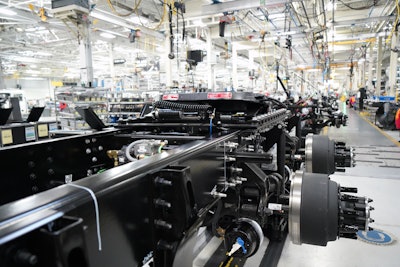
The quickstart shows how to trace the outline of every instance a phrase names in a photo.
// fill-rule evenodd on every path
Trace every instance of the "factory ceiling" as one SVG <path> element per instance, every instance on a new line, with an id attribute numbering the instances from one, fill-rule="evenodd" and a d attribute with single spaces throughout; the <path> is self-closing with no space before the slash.
<path id="1" fill-rule="evenodd" d="M 207 50 L 207 39 L 212 41 L 212 59 L 217 63 L 225 59 L 225 66 L 231 59 L 232 50 L 237 50 L 239 67 L 249 69 L 248 61 L 251 57 L 260 68 L 271 69 L 278 64 L 288 70 L 335 70 L 345 76 L 349 71 L 351 64 L 355 65 L 362 60 L 374 60 L 369 58 L 369 48 L 375 49 L 379 37 L 383 38 L 384 58 L 390 54 L 390 43 L 400 12 L 397 0 L 252 0 L 221 1 L 193 0 L 180 1 L 158 0 L 92 0 L 86 15 L 80 11 L 79 5 L 83 0 L 69 1 L 78 3 L 78 10 L 59 10 L 52 8 L 52 0 L 0 0 L 0 56 L 4 76 L 17 78 L 24 76 L 56 77 L 65 79 L 79 75 L 80 53 L 79 45 L 83 40 L 82 21 L 89 21 L 89 32 L 92 43 L 92 53 L 95 75 L 110 75 L 113 62 L 110 58 L 124 61 L 123 67 L 115 67 L 120 73 L 131 72 L 148 68 L 155 62 L 167 60 L 166 55 L 173 53 L 176 61 L 185 61 L 186 50 Z M 174 36 L 174 50 L 169 52 L 169 43 L 171 32 Z"/>

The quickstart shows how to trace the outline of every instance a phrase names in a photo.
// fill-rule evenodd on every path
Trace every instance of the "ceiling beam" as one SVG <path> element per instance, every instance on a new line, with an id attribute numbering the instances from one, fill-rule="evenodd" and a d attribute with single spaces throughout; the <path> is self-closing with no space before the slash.
<path id="1" fill-rule="evenodd" d="M 201 11 L 201 15 L 210 15 L 222 13 L 226 12 L 230 12 L 239 10 L 250 9 L 256 8 L 264 6 L 270 6 L 279 4 L 286 5 L 284 4 L 289 4 L 293 2 L 299 2 L 303 0 L 269 0 L 265 1 L 265 4 L 262 4 L 262 1 L 258 0 L 235 0 L 237 1 L 222 2 L 222 3 L 207 5 L 202 6 Z"/>
<path id="2" fill-rule="evenodd" d="M 155 37 L 159 39 L 165 39 L 165 35 L 162 33 L 158 31 L 150 29 L 141 25 L 136 24 L 128 21 L 119 17 L 104 11 L 97 9 L 94 10 L 89 13 L 91 17 L 107 22 L 123 27 L 130 29 L 140 28 L 140 31 L 144 34 L 149 35 Z"/>
<path id="3" fill-rule="evenodd" d="M 371 33 L 357 34 L 353 35 L 353 34 L 346 35 L 338 34 L 334 36 L 334 40 L 329 36 L 328 35 L 328 40 L 329 42 L 334 41 L 334 42 L 349 41 L 357 41 L 357 43 L 364 41 L 366 42 L 370 42 L 371 40 L 370 41 L 371 38 L 384 37 L 386 33 L 384 32 L 380 32 L 382 33 Z"/>
<path id="4" fill-rule="evenodd" d="M 335 26 L 346 26 L 351 25 L 364 24 L 374 22 L 386 21 L 384 20 L 390 21 L 395 20 L 396 16 L 392 15 L 388 16 L 371 17 L 362 19 L 348 20 L 338 21 L 334 21 L 333 24 Z"/>

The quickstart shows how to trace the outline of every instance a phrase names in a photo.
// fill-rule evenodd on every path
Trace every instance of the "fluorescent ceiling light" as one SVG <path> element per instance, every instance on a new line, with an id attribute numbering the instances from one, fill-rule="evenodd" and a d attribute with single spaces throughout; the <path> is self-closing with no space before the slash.
<path id="1" fill-rule="evenodd" d="M 30 74 L 40 74 L 40 71 L 36 70 L 31 70 L 29 69 L 25 71 L 25 73 Z"/>
<path id="2" fill-rule="evenodd" d="M 113 50 L 117 52 L 127 52 L 127 48 L 126 47 L 122 47 L 117 46 L 113 47 Z"/>
<path id="3" fill-rule="evenodd" d="M 197 19 L 199 20 L 194 20 L 193 22 L 194 26 L 200 27 L 204 27 L 207 25 L 201 20 L 203 19 Z"/>
<path id="4" fill-rule="evenodd" d="M 283 12 L 284 13 L 280 13 L 272 14 L 268 15 L 268 19 L 281 19 L 285 18 L 285 13 Z"/>
<path id="5" fill-rule="evenodd" d="M 145 18 L 136 16 L 134 17 L 128 18 L 127 20 L 133 23 L 138 24 L 145 24 L 149 23 L 149 20 Z"/>
<path id="6" fill-rule="evenodd" d="M 292 35 L 297 34 L 297 31 L 289 31 L 287 32 L 278 32 L 275 34 L 280 35 Z"/>
<path id="7" fill-rule="evenodd" d="M 108 43 L 102 40 L 99 40 L 99 39 L 95 41 L 95 45 L 103 45 Z"/>
<path id="8" fill-rule="evenodd" d="M 27 80 L 44 80 L 47 78 L 37 77 L 22 77 L 18 79 Z"/>
<path id="9" fill-rule="evenodd" d="M 337 4 L 338 3 L 334 3 L 334 5 L 332 1 L 329 1 L 326 7 L 326 10 L 329 11 L 336 10 Z"/>
<path id="10" fill-rule="evenodd" d="M 116 36 L 110 33 L 104 32 L 103 32 L 99 35 L 105 38 L 110 39 L 116 38 Z"/>
<path id="11" fill-rule="evenodd" d="M 41 31 L 46 30 L 46 28 L 42 26 L 38 27 L 34 27 L 25 29 L 25 32 L 30 32 Z"/>
<path id="12" fill-rule="evenodd" d="M 9 9 L 1 8 L 0 10 L 0 14 L 8 15 L 13 16 L 18 14 L 14 11 Z"/>
<path id="13" fill-rule="evenodd" d="M 36 55 L 43 56 L 52 56 L 53 54 L 52 53 L 39 51 L 40 52 L 36 52 Z"/>

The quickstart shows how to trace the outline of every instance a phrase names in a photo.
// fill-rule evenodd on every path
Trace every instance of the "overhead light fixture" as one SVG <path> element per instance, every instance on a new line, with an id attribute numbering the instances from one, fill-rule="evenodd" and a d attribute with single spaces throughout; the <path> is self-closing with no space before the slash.
<path id="1" fill-rule="evenodd" d="M 129 21 L 135 24 L 148 24 L 149 22 L 149 20 L 147 18 L 135 16 L 136 17 L 131 17 L 127 19 Z"/>
<path id="2" fill-rule="evenodd" d="M 164 53 L 165 52 L 165 48 L 158 46 L 156 48 L 156 52 L 160 53 Z"/>
<path id="3" fill-rule="evenodd" d="M 284 19 L 285 17 L 285 13 L 284 12 L 282 13 L 269 14 L 268 16 L 268 19 Z"/>
<path id="4" fill-rule="evenodd" d="M 337 3 L 334 3 L 331 1 L 330 0 L 326 6 L 326 10 L 329 11 L 336 10 Z"/>
<path id="5" fill-rule="evenodd" d="M 16 15 L 18 14 L 14 11 L 9 9 L 4 8 L 0 8 L 0 14 L 2 14 L 12 16 Z"/>
<path id="6" fill-rule="evenodd" d="M 103 38 L 111 39 L 116 38 L 116 36 L 110 33 L 106 32 L 102 32 L 101 34 L 100 32 L 100 36 L 105 37 Z"/>
<path id="7" fill-rule="evenodd" d="M 200 27 L 204 27 L 207 25 L 201 20 L 203 19 L 197 19 L 199 20 L 194 20 L 193 23 L 194 26 Z"/>
<path id="8" fill-rule="evenodd" d="M 39 51 L 40 52 L 36 52 L 36 55 L 43 56 L 53 56 L 53 54 L 52 53 Z"/>
<path id="9" fill-rule="evenodd" d="M 42 26 L 38 27 L 27 28 L 26 27 L 25 32 L 34 32 L 46 30 L 46 28 Z"/>
<path id="10" fill-rule="evenodd" d="M 286 32 L 276 32 L 276 35 L 280 36 L 285 35 L 293 35 L 299 33 L 296 31 L 290 31 Z"/>

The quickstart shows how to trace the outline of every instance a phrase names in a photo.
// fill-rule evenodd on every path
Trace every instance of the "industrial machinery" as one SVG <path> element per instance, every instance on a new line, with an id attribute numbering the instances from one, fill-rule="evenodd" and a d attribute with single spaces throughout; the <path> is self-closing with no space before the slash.
<path id="1" fill-rule="evenodd" d="M 339 110 L 336 98 L 330 97 L 323 97 L 321 98 L 310 98 L 306 100 L 301 100 L 294 104 L 289 104 L 288 107 L 291 111 L 298 114 L 302 121 L 302 135 L 304 136 L 310 133 L 316 134 L 320 133 L 321 129 L 327 126 L 334 126 L 338 128 L 342 126 L 346 126 L 347 122 L 347 117 L 344 113 Z"/>
<path id="2" fill-rule="evenodd" d="M 374 107 L 377 107 L 377 110 L 375 112 L 375 124 L 379 126 L 381 128 L 388 130 L 394 130 L 396 129 L 395 122 L 396 113 L 400 106 L 398 103 L 384 102 L 378 102 L 370 104 Z"/>
<path id="3" fill-rule="evenodd" d="M 241 267 L 259 252 L 264 266 L 277 264 L 287 233 L 295 244 L 304 243 L 323 246 L 339 237 L 356 238 L 357 230 L 369 230 L 371 199 L 353 195 L 358 189 L 343 187 L 331 180 L 328 175 L 338 169 L 352 165 L 352 150 L 343 144 L 315 136 L 307 136 L 304 148 L 300 145 L 299 138 L 288 131 L 289 120 L 295 115 L 279 103 L 264 96 L 248 93 L 210 92 L 194 94 L 171 94 L 163 96 L 163 100 L 145 107 L 139 119 L 121 121 L 119 125 L 83 135 L 61 137 L 56 139 L 0 150 L 0 160 L 10 163 L 3 168 L 0 195 L 0 265 L 10 267 L 22 266 L 61 267 L 112 266 L 225 266 L 234 263 Z M 90 120 L 91 109 L 87 109 L 86 118 Z M 213 250 L 208 246 L 215 243 Z"/>

